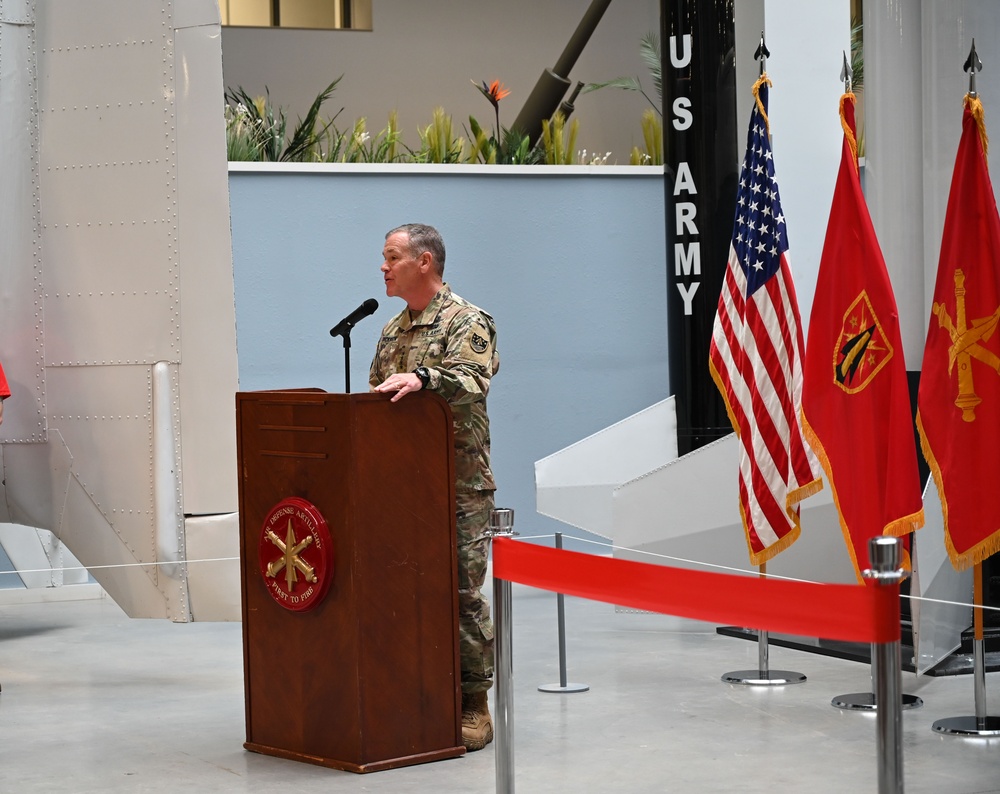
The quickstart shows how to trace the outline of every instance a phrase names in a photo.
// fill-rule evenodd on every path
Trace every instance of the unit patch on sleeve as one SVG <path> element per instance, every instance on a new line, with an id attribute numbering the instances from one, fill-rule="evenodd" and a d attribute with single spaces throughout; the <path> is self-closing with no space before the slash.
<path id="1" fill-rule="evenodd" d="M 489 335 L 485 328 L 475 325 L 470 329 L 464 343 L 470 358 L 475 361 L 489 360 L 492 354 Z"/>

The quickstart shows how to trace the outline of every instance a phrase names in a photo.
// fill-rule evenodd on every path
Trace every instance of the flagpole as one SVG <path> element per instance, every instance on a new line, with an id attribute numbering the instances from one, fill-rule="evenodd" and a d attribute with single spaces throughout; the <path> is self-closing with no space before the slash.
<path id="1" fill-rule="evenodd" d="M 758 630 L 758 670 L 739 670 L 726 673 L 720 678 L 724 683 L 755 686 L 778 686 L 805 682 L 807 678 L 804 674 L 785 670 L 770 670 L 768 663 L 769 639 L 767 630 Z M 759 564 L 759 578 L 766 578 L 766 561 Z"/>
<path id="2" fill-rule="evenodd" d="M 985 690 L 984 639 L 982 567 L 981 563 L 976 563 L 974 567 L 974 692 L 975 713 L 978 727 L 986 727 L 982 724 L 987 718 L 987 714 Z"/>
<path id="3" fill-rule="evenodd" d="M 983 626 L 983 599 L 982 564 L 981 560 L 974 563 L 973 572 L 973 610 L 974 622 L 973 663 L 975 715 L 942 719 L 933 723 L 932 728 L 937 733 L 970 737 L 993 737 L 1000 736 L 1000 717 L 988 715 L 987 710 L 985 690 L 985 644 Z M 977 99 L 976 82 L 976 72 L 982 70 L 983 66 L 976 51 L 974 38 L 968 57 L 963 65 L 963 70 L 969 74 L 969 88 L 966 102 Z M 980 135 L 985 134 L 980 124 Z M 956 286 L 959 281 L 956 274 Z"/>
<path id="4" fill-rule="evenodd" d="M 977 562 L 974 566 L 973 604 L 974 626 L 973 657 L 974 695 L 975 715 L 946 718 L 935 722 L 931 726 L 934 731 L 942 734 L 984 738 L 1000 736 L 1000 717 L 988 715 L 985 690 L 985 651 L 983 605 L 982 564 Z"/>

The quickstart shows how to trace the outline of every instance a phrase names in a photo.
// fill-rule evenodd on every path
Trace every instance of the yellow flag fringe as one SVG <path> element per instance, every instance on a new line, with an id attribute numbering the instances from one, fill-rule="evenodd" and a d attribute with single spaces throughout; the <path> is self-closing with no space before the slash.
<path id="1" fill-rule="evenodd" d="M 856 95 L 852 92 L 846 92 L 841 96 L 839 104 L 839 113 L 843 130 L 852 152 L 853 156 L 852 162 L 856 173 L 858 172 L 858 144 L 854 132 L 847 123 L 844 111 L 844 105 L 847 100 L 856 101 Z"/>
<path id="2" fill-rule="evenodd" d="M 716 368 L 713 361 L 710 358 L 709 363 L 710 373 L 717 388 L 721 394 L 727 413 L 729 419 L 735 433 L 739 437 L 738 423 L 734 412 L 729 402 L 724 382 L 721 375 Z"/>
<path id="3" fill-rule="evenodd" d="M 865 582 L 861 574 L 862 567 L 856 557 L 852 537 L 844 520 L 836 485 L 830 474 L 832 468 L 822 443 L 805 416 L 803 411 L 802 416 L 803 430 L 812 450 L 819 460 L 826 474 L 835 507 L 838 515 L 838 519 L 847 550 L 852 562 L 859 585 Z"/>
<path id="4" fill-rule="evenodd" d="M 955 571 L 962 571 L 984 561 L 989 557 L 1000 551 L 1000 531 L 996 530 L 979 543 L 964 552 L 960 552 L 954 547 L 949 530 L 949 509 L 940 466 L 926 438 L 919 410 L 916 419 L 922 451 L 931 471 L 938 493 L 941 504 L 944 523 L 945 546 Z"/>
<path id="5" fill-rule="evenodd" d="M 761 565 L 788 548 L 801 536 L 801 518 L 793 506 L 799 501 L 821 490 L 823 486 L 822 479 L 819 478 L 788 494 L 786 511 L 795 525 L 782 539 L 758 552 L 754 552 L 747 528 L 748 524 L 741 501 L 739 506 L 750 562 L 754 565 Z M 740 435 L 735 415 L 727 397 L 723 381 L 713 362 L 709 360 L 710 372 L 722 396 L 731 423 L 738 439 Z"/>
<path id="6" fill-rule="evenodd" d="M 770 546 L 763 549 L 758 553 L 753 552 L 750 542 L 749 537 L 747 537 L 748 550 L 751 564 L 759 566 L 764 564 L 791 546 L 800 537 L 801 531 L 800 521 L 796 517 L 795 527 L 788 532 L 785 536 Z M 742 503 L 740 507 L 741 512 L 741 516 L 744 520 L 744 526 L 746 526 L 745 516 L 743 513 Z"/>
<path id="7" fill-rule="evenodd" d="M 988 149 L 989 141 L 985 125 L 985 112 L 981 101 L 978 96 L 973 96 L 967 93 L 964 98 L 964 105 L 970 112 L 978 128 L 983 151 L 984 157 L 988 154 Z"/>
<path id="8" fill-rule="evenodd" d="M 766 111 L 759 96 L 760 87 L 764 84 L 771 88 L 772 82 L 765 71 L 759 78 L 752 87 L 752 93 L 755 99 L 759 111 L 765 123 L 769 135 L 770 134 L 769 123 Z"/>
<path id="9" fill-rule="evenodd" d="M 805 436 L 824 469 L 838 516 L 838 520 L 849 556 L 852 561 L 858 583 L 863 585 L 866 581 L 861 573 L 869 566 L 857 559 L 851 532 L 844 520 L 835 480 L 832 475 L 833 469 L 822 442 L 802 411 L 801 416 Z M 883 528 L 882 536 L 902 537 L 924 526 L 923 508 L 918 512 L 891 522 Z M 901 567 L 908 572 L 912 570 L 909 552 L 904 547 L 901 551 Z"/>

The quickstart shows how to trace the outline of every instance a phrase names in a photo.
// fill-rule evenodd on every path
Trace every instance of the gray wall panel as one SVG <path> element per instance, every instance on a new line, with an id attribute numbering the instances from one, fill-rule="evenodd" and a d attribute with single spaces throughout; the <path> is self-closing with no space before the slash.
<path id="1" fill-rule="evenodd" d="M 498 503 L 517 509 L 519 529 L 525 533 L 563 531 L 566 525 L 535 514 L 534 461 L 668 396 L 662 175 L 634 169 L 627 177 L 599 168 L 559 174 L 537 168 L 518 173 L 463 174 L 453 169 L 436 175 L 432 169 L 394 174 L 348 172 L 290 175 L 232 172 L 230 180 L 241 389 L 245 390 L 313 386 L 336 392 L 344 389 L 342 345 L 328 335 L 329 328 L 369 296 L 381 303 L 374 316 L 361 322 L 352 334 L 352 391 L 367 391 L 367 372 L 381 325 L 402 308 L 402 301 L 386 298 L 379 268 L 385 231 L 401 223 L 415 221 L 437 225 L 447 246 L 446 277 L 456 292 L 494 314 L 498 325 L 501 366 L 489 396 Z"/>

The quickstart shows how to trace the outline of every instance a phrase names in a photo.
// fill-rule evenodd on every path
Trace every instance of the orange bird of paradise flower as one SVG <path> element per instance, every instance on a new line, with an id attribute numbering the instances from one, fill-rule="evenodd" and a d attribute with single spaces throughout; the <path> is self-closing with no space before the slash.
<path id="1" fill-rule="evenodd" d="M 510 91 L 498 80 L 494 80 L 488 85 L 484 80 L 481 86 L 472 81 L 477 88 L 493 105 L 497 109 L 500 100 L 509 95 Z"/>

